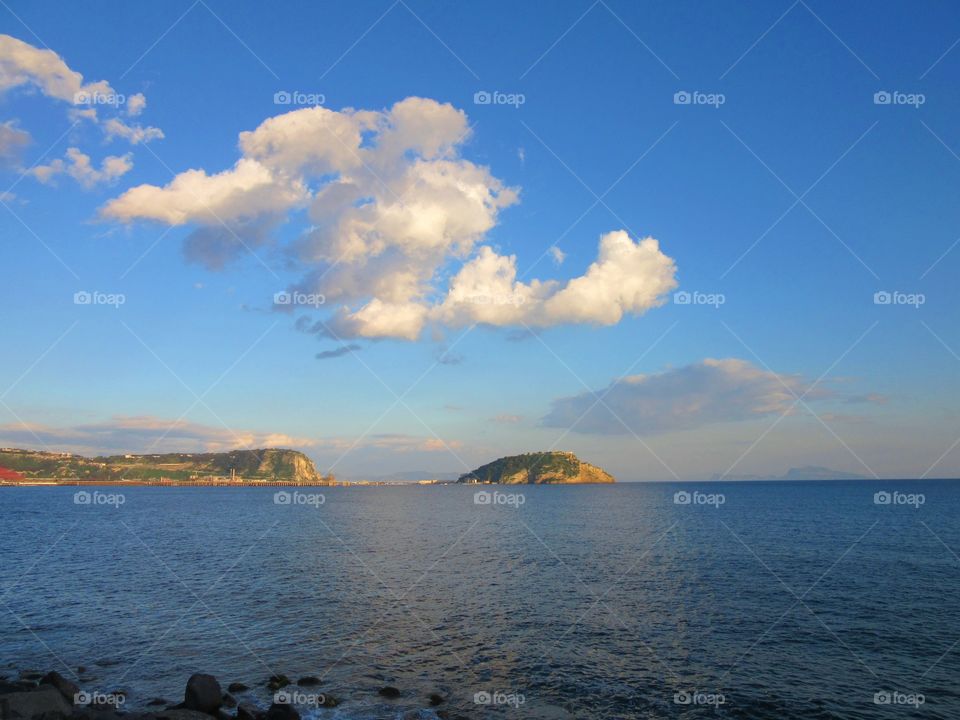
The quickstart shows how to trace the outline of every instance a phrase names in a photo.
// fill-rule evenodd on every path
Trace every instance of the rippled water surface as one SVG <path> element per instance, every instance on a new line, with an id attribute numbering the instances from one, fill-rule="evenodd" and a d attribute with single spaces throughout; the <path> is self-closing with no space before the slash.
<path id="1" fill-rule="evenodd" d="M 128 690 L 128 707 L 139 707 L 155 696 L 180 701 L 187 675 L 200 670 L 252 686 L 241 699 L 268 705 L 265 683 L 270 674 L 321 677 L 320 690 L 342 700 L 337 709 L 304 710 L 319 718 L 352 718 L 434 717 L 426 697 L 440 692 L 448 717 L 583 718 L 960 718 L 960 517 L 960 485 L 951 482 L 817 483 L 499 487 L 524 496 L 520 506 L 475 504 L 471 487 L 321 488 L 323 505 L 274 503 L 274 489 L 128 488 L 121 506 L 74 504 L 74 488 L 0 488 L 2 583 L 0 611 L 0 675 L 35 669 L 78 672 L 87 688 Z M 874 504 L 874 493 L 884 490 L 923 494 L 922 506 Z M 675 492 L 723 493 L 723 505 L 675 504 Z M 382 701 L 375 692 L 387 683 L 402 689 L 402 698 Z M 475 694 L 485 692 L 523 705 L 475 703 Z"/>

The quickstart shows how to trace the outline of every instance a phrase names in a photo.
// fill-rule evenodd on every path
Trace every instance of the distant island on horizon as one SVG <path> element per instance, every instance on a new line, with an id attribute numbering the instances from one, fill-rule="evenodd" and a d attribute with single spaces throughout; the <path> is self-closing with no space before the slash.
<path id="1" fill-rule="evenodd" d="M 459 477 L 458 482 L 469 484 L 572 484 L 615 483 L 614 477 L 600 468 L 580 460 L 574 453 L 566 451 L 544 451 L 504 457 L 482 466 Z"/>
<path id="2" fill-rule="evenodd" d="M 236 487 L 278 485 L 334 486 L 339 485 L 454 484 L 578 484 L 615 482 L 613 476 L 598 467 L 582 461 L 570 451 L 544 451 L 504 457 L 461 475 L 439 473 L 428 479 L 419 478 L 417 473 L 399 473 L 377 480 L 344 481 L 318 472 L 312 460 L 301 451 L 275 448 L 240 450 L 216 453 L 173 453 L 129 454 L 89 457 L 75 454 L 0 447 L 0 485 L 53 485 L 108 484 L 173 486 L 207 485 Z"/>
<path id="3" fill-rule="evenodd" d="M 821 466 L 809 465 L 790 469 L 782 475 L 758 475 L 754 474 L 726 475 L 715 473 L 709 481 L 738 481 L 793 480 L 866 480 L 873 479 L 868 476 L 860 474 L 835 470 Z"/>
<path id="4" fill-rule="evenodd" d="M 383 475 L 335 477 L 333 473 L 321 474 L 311 459 L 301 451 L 281 448 L 265 448 L 219 452 L 123 454 L 88 457 L 74 453 L 0 447 L 0 486 L 35 485 L 116 485 L 253 487 L 258 486 L 361 486 L 503 484 L 515 485 L 620 484 L 610 473 L 595 465 L 583 461 L 570 451 L 539 451 L 501 457 L 466 473 L 422 471 L 399 471 Z M 835 470 L 821 466 L 809 465 L 789 469 L 782 474 L 712 475 L 709 479 L 689 482 L 809 481 L 828 480 L 872 480 L 865 475 Z"/>

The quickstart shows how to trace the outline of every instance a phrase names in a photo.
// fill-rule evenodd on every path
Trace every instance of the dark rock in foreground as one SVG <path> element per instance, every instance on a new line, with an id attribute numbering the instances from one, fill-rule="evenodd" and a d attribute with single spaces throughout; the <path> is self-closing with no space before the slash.
<path id="1" fill-rule="evenodd" d="M 291 684 L 291 680 L 285 675 L 279 674 L 277 675 L 272 675 L 269 679 L 267 685 L 271 691 L 276 691 Z"/>
<path id="2" fill-rule="evenodd" d="M 211 720 L 211 715 L 195 710 L 183 708 L 182 707 L 165 710 L 157 713 L 154 717 L 158 720 Z"/>
<path id="3" fill-rule="evenodd" d="M 288 704 L 277 703 L 273 703 L 266 714 L 266 720 L 300 720 L 299 712 L 295 708 Z"/>
<path id="4" fill-rule="evenodd" d="M 401 696 L 400 690 L 395 687 L 391 686 L 385 686 L 378 691 L 379 695 L 386 698 L 393 699 L 397 698 Z"/>
<path id="5" fill-rule="evenodd" d="M 265 713 L 257 708 L 246 703 L 240 703 L 237 708 L 236 716 L 236 720 L 263 720 Z"/>
<path id="6" fill-rule="evenodd" d="M 68 702 L 57 688 L 50 685 L 46 685 L 38 689 L 9 693 L 0 695 L 0 716 L 5 720 L 32 720 L 39 717 L 45 720 L 62 720 L 70 716 L 73 710 L 72 703 Z"/>
<path id="7" fill-rule="evenodd" d="M 222 704 L 222 693 L 219 683 L 213 675 L 199 673 L 192 675 L 189 679 L 186 687 L 183 708 L 214 715 Z"/>
<path id="8" fill-rule="evenodd" d="M 51 686 L 57 689 L 68 703 L 74 704 L 76 695 L 81 691 L 77 685 L 66 679 L 56 671 L 51 671 L 40 680 L 40 685 L 46 685 Z"/>

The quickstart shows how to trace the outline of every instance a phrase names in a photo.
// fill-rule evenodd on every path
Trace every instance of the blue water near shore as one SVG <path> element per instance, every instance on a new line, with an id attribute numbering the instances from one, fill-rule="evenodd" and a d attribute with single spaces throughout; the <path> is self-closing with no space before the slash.
<path id="1" fill-rule="evenodd" d="M 240 698 L 265 706 L 268 675 L 320 676 L 321 684 L 304 692 L 329 692 L 343 701 L 337 709 L 312 709 L 315 718 L 395 718 L 413 710 L 430 719 L 427 696 L 438 691 L 451 718 L 959 718 L 960 710 L 960 482 L 870 482 L 744 483 L 482 488 L 503 493 L 490 504 L 475 504 L 475 486 L 298 489 L 324 498 L 275 504 L 275 489 L 171 488 L 99 488 L 101 493 L 123 492 L 123 505 L 73 503 L 75 488 L 0 488 L 0 675 L 36 669 L 80 672 L 88 689 L 127 689 L 129 709 L 158 696 L 179 701 L 190 672 L 211 672 L 223 683 L 242 681 L 254 688 Z M 402 698 L 383 701 L 375 691 L 388 683 L 402 689 Z M 722 494 L 720 498 L 690 495 L 691 503 L 675 503 L 675 492 Z M 904 493 L 877 505 L 875 492 Z"/>

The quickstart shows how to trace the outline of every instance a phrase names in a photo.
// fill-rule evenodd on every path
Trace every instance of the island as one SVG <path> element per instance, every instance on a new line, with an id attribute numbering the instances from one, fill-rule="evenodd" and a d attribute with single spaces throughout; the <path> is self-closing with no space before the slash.
<path id="1" fill-rule="evenodd" d="M 501 458 L 460 476 L 458 483 L 475 484 L 566 484 L 615 483 L 614 477 L 600 468 L 580 460 L 574 453 L 565 451 L 547 451 L 526 453 Z"/>
<path id="2" fill-rule="evenodd" d="M 711 477 L 711 481 L 759 481 L 782 480 L 788 481 L 827 480 L 869 480 L 867 476 L 855 473 L 839 471 L 820 466 L 805 466 L 797 468 L 791 468 L 785 473 L 781 475 L 758 475 L 754 474 L 734 475 L 723 475 L 716 473 Z"/>
<path id="3" fill-rule="evenodd" d="M 337 483 L 332 475 L 321 475 L 307 456 L 300 451 L 285 449 L 255 449 L 213 453 L 187 453 L 125 454 L 90 458 L 75 454 L 6 448 L 0 448 L 0 484 L 71 484 L 212 485 L 331 485 Z"/>

